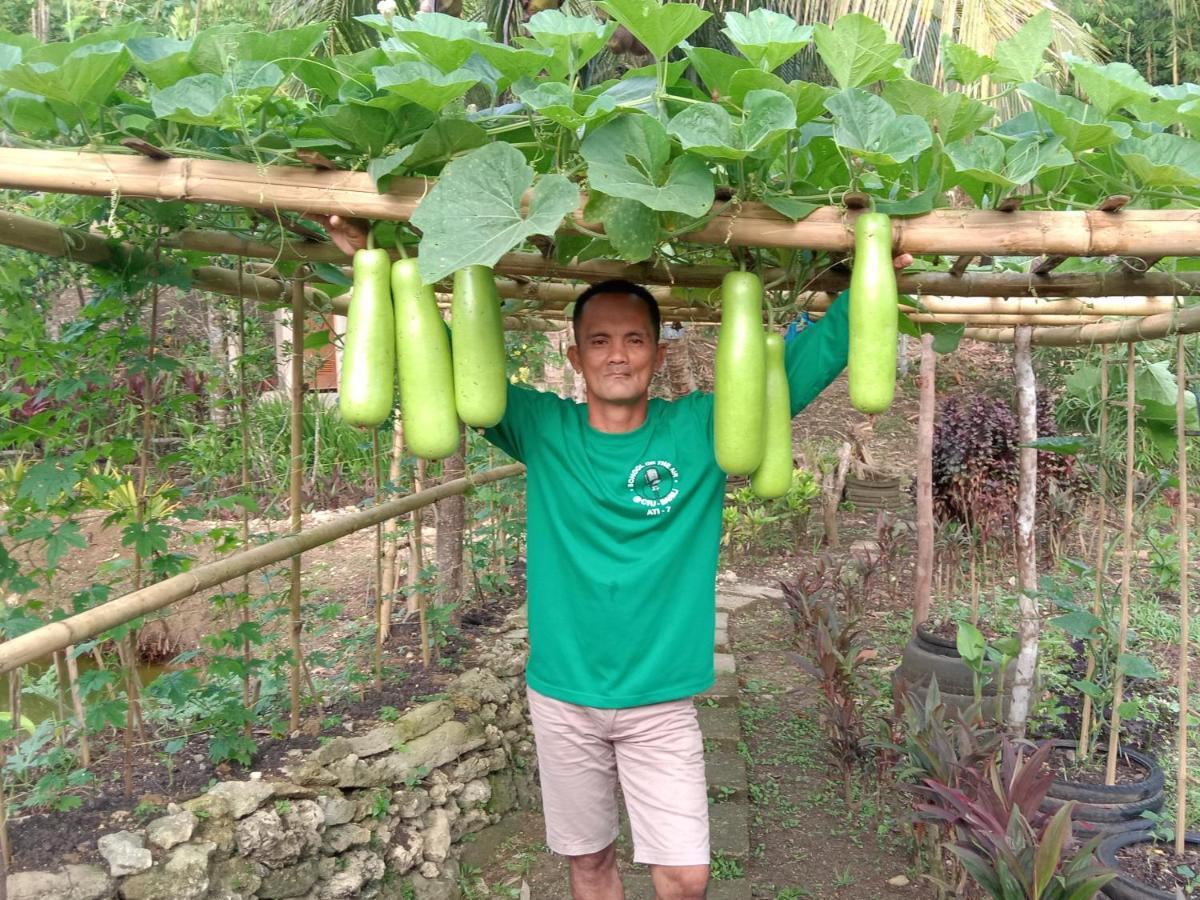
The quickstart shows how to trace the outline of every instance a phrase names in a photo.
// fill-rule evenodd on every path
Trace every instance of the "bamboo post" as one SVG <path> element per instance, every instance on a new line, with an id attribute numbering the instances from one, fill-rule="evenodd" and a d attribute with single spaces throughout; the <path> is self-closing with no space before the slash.
<path id="1" fill-rule="evenodd" d="M 1019 736 L 1024 736 L 1036 670 L 1040 622 L 1038 610 L 1035 535 L 1037 468 L 1037 450 L 1027 445 L 1037 439 L 1036 412 L 1036 382 L 1032 362 L 1030 326 L 1021 326 L 1016 331 L 1014 365 L 1017 390 L 1018 426 L 1020 447 L 1017 504 L 1017 529 L 1018 602 L 1020 611 L 1019 637 L 1020 647 L 1013 679 L 1009 726 Z"/>
<path id="2" fill-rule="evenodd" d="M 1117 762 L 1119 750 L 1120 707 L 1123 702 L 1124 676 L 1119 659 L 1126 651 L 1128 631 L 1133 549 L 1134 476 L 1135 431 L 1136 425 L 1135 347 L 1130 343 L 1127 353 L 1126 386 L 1126 452 L 1122 579 L 1118 644 L 1118 658 L 1110 722 L 1110 729 L 1105 784 L 1110 785 L 1115 783 Z"/>
<path id="3" fill-rule="evenodd" d="M 931 584 L 934 550 L 934 534 L 932 484 L 932 457 L 933 435 L 936 401 L 936 354 L 933 348 L 933 334 L 923 334 L 921 338 L 920 357 L 920 398 L 917 437 L 917 540 L 916 579 L 914 595 L 913 628 L 929 620 L 931 609 Z"/>
<path id="4" fill-rule="evenodd" d="M 1177 679 L 1179 695 L 1178 752 L 1177 782 L 1178 792 L 1175 832 L 1175 852 L 1179 857 L 1184 853 L 1187 817 L 1188 729 L 1190 715 L 1189 698 L 1189 664 L 1191 656 L 1189 634 L 1190 617 L 1189 574 L 1189 534 L 1190 524 L 1188 493 L 1188 448 L 1186 440 L 1187 422 L 1187 362 L 1185 337 L 1177 336 L 1177 368 L 1176 429 L 1179 489 L 1178 512 L 1180 579 L 1179 587 L 1181 636 Z"/>
<path id="5" fill-rule="evenodd" d="M 241 449 L 240 471 L 241 479 L 240 491 L 244 495 L 248 494 L 250 481 L 249 444 L 250 437 L 248 388 L 246 373 L 246 338 L 244 292 L 242 285 L 244 277 L 244 262 L 239 258 L 237 266 L 239 289 L 237 301 L 238 335 L 237 359 L 239 422 Z M 242 642 L 243 672 L 243 702 L 248 712 L 254 705 L 251 678 L 252 653 L 249 639 L 244 633 Z M 250 617 L 249 607 L 251 594 L 250 574 L 246 572 L 241 581 L 241 609 L 240 619 L 243 626 L 249 625 Z M 247 547 L 250 541 L 249 510 L 244 502 L 241 507 L 241 525 L 242 547 Z M 251 724 L 248 720 L 245 727 L 248 736 L 251 729 Z"/>
<path id="6" fill-rule="evenodd" d="M 81 762 L 83 768 L 89 768 L 91 763 L 90 744 L 88 736 L 84 709 L 78 683 L 79 674 L 74 645 L 66 644 L 64 656 L 68 675 L 69 689 L 75 714 L 78 720 Z"/>
<path id="7" fill-rule="evenodd" d="M 382 645 L 387 642 L 390 636 L 393 605 L 395 592 L 397 588 L 397 519 L 389 518 L 384 524 L 384 562 L 383 581 L 384 593 L 381 598 L 379 622 L 380 631 L 379 640 Z M 403 429 L 398 407 L 393 416 L 393 429 L 391 453 L 388 476 L 390 489 L 394 490 L 400 479 L 403 450 Z"/>
<path id="8" fill-rule="evenodd" d="M 409 548 L 410 552 L 407 578 L 410 588 L 419 584 L 420 574 L 423 564 L 423 534 L 421 510 L 413 510 L 411 519 L 412 523 Z M 414 471 L 413 491 L 419 494 L 424 488 L 427 467 L 425 459 L 417 459 Z M 411 591 L 408 606 L 410 612 L 417 611 L 420 591 Z"/>
<path id="9" fill-rule="evenodd" d="M 1105 554 L 1108 480 L 1104 457 L 1107 444 L 1109 382 L 1108 371 L 1108 345 L 1101 347 L 1101 368 L 1099 442 L 1100 473 L 1099 478 L 1099 510 L 1096 522 L 1095 585 L 1092 608 L 1093 615 L 1099 617 L 1101 611 L 1106 570 L 1106 558 Z M 1078 754 L 1082 759 L 1091 758 L 1092 697 L 1086 692 L 1083 696 Z M 1087 662 L 1084 680 L 1091 681 L 1098 665 L 1094 643 L 1089 641 L 1086 646 Z"/>
<path id="10" fill-rule="evenodd" d="M 377 689 L 383 691 L 383 671 L 382 658 L 386 624 L 383 616 L 385 587 L 383 565 L 383 538 L 382 523 L 377 523 L 374 530 L 375 598 L 376 638 L 374 652 L 374 663 Z M 372 433 L 373 471 L 376 506 L 381 502 L 383 489 L 382 478 L 382 469 L 378 428 L 373 428 Z"/>
<path id="11" fill-rule="evenodd" d="M 302 438 L 304 381 L 303 360 L 305 304 L 302 277 L 297 277 L 292 281 L 291 330 L 291 428 L 290 503 L 291 533 L 298 534 L 302 527 Z M 289 624 L 290 646 L 292 656 L 290 678 L 290 727 L 293 732 L 300 727 L 301 649 L 301 577 L 302 555 L 298 553 L 291 558 L 289 605 Z"/>

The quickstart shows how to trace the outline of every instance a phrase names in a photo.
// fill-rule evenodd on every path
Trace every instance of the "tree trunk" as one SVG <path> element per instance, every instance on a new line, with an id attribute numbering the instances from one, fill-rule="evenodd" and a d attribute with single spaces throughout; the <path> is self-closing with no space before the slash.
<path id="1" fill-rule="evenodd" d="M 463 556 L 465 509 L 465 497 L 460 494 L 441 500 L 434 506 L 437 527 L 436 546 L 439 586 L 437 603 L 441 605 L 457 602 L 463 594 Z M 459 451 L 443 461 L 442 482 L 462 478 L 465 474 L 464 449 L 461 434 Z"/>
<path id="2" fill-rule="evenodd" d="M 229 422 L 229 412 L 221 401 L 228 378 L 228 369 L 226 362 L 230 354 L 230 350 L 224 316 L 221 310 L 215 308 L 210 299 L 202 305 L 204 326 L 211 359 L 220 363 L 225 377 L 211 381 L 206 387 L 206 400 L 212 424 L 218 427 L 225 427 Z"/>
<path id="3" fill-rule="evenodd" d="M 823 541 L 826 546 L 836 549 L 840 544 L 837 510 L 840 502 L 851 460 L 852 452 L 851 444 L 847 442 L 840 447 L 834 468 L 823 472 L 822 481 Z"/>
<path id="4" fill-rule="evenodd" d="M 666 347 L 666 364 L 670 386 L 674 397 L 681 397 L 696 390 L 697 388 L 692 366 L 689 335 L 685 328 L 673 328 L 663 334 Z"/>
<path id="5" fill-rule="evenodd" d="M 1039 620 L 1037 597 L 1036 549 L 1034 535 L 1036 508 L 1037 449 L 1023 446 L 1019 451 L 1019 474 L 1017 500 L 1017 526 L 1018 602 L 1020 610 L 1019 638 L 1020 646 L 1014 677 L 1009 722 L 1010 729 L 1019 736 L 1024 735 L 1031 699 L 1038 654 Z M 1037 439 L 1036 410 L 1036 385 L 1032 362 L 1030 326 L 1017 328 L 1014 354 L 1019 440 L 1021 444 L 1031 443 Z"/>
<path id="6" fill-rule="evenodd" d="M 933 348 L 933 334 L 923 334 L 921 340 L 920 395 L 917 441 L 917 552 L 913 615 L 913 628 L 929 619 L 932 602 L 932 577 L 934 558 L 934 532 L 932 486 L 932 452 L 936 397 L 935 388 L 936 354 Z"/>
<path id="7" fill-rule="evenodd" d="M 564 328 L 547 334 L 550 353 L 548 354 L 552 362 L 546 362 L 544 369 L 546 390 L 558 396 L 565 396 L 566 372 L 570 367 L 566 358 L 567 330 Z"/>

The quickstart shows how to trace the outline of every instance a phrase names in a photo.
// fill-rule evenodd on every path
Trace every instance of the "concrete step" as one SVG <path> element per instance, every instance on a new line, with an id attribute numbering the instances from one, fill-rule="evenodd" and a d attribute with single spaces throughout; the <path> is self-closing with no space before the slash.
<path id="1" fill-rule="evenodd" d="M 734 656 L 728 653 L 714 653 L 714 668 L 717 675 L 728 673 L 732 674 L 736 672 L 736 664 Z"/>
<path id="2" fill-rule="evenodd" d="M 741 731 L 738 710 L 732 706 L 716 707 L 702 705 L 697 708 L 697 716 L 702 734 L 706 742 L 713 742 L 727 749 L 735 749 L 737 744 L 741 739 Z"/>
<path id="3" fill-rule="evenodd" d="M 749 832 L 748 809 L 746 802 L 734 801 L 715 803 L 709 807 L 710 829 L 710 849 L 714 855 L 718 854 L 743 861 L 749 857 Z"/>
<path id="4" fill-rule="evenodd" d="M 748 785 L 745 761 L 733 750 L 714 750 L 705 756 L 706 779 L 710 796 L 719 801 L 718 806 L 735 801 L 743 804 L 747 801 Z"/>
<path id="5" fill-rule="evenodd" d="M 723 707 L 727 706 L 736 709 L 739 702 L 739 685 L 735 672 L 717 672 L 713 686 L 696 697 L 697 703 L 705 707 L 710 699 Z"/>

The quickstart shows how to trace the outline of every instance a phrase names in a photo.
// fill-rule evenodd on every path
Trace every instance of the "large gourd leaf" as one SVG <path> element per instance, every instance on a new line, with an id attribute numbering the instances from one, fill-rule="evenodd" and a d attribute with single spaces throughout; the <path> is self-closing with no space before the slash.
<path id="1" fill-rule="evenodd" d="M 1061 139 L 1057 138 L 1043 142 L 1035 137 L 1027 137 L 1007 146 L 998 138 L 988 135 L 976 135 L 970 142 L 960 141 L 946 144 L 945 151 L 958 173 L 987 183 L 1009 188 L 1025 184 L 1047 169 L 1067 167 L 1074 162 L 1073 156 L 1063 148 Z"/>
<path id="2" fill-rule="evenodd" d="M 1160 85 L 1154 87 L 1152 95 L 1146 98 L 1136 98 L 1130 102 L 1130 109 L 1140 121 L 1171 127 L 1178 124 L 1181 109 L 1200 98 L 1200 86 L 1194 84 L 1186 83 L 1179 85 Z"/>
<path id="3" fill-rule="evenodd" d="M 174 83 L 182 78 L 196 73 L 188 61 L 192 40 L 177 40 L 165 37 L 133 38 L 128 42 L 127 47 L 134 59 L 135 66 L 155 87 L 162 88 Z"/>
<path id="4" fill-rule="evenodd" d="M 446 74 L 462 66 L 471 55 L 478 50 L 479 44 L 492 41 L 483 22 L 469 20 L 434 12 L 419 12 L 411 18 L 393 17 L 391 24 L 393 32 L 399 41 Z"/>
<path id="5" fill-rule="evenodd" d="M 522 215 L 522 197 L 533 181 L 534 173 L 519 150 L 506 143 L 495 141 L 447 164 L 436 184 L 413 213 L 411 222 L 422 231 L 419 255 L 419 269 L 424 283 L 431 284 L 468 265 L 493 265 L 504 255 L 535 234 L 552 235 L 565 217 L 577 208 L 580 196 L 574 184 L 561 175 L 543 175 L 530 195 L 527 215 Z"/>
<path id="6" fill-rule="evenodd" d="M 1046 67 L 1045 54 L 1052 40 L 1052 19 L 1049 10 L 1044 9 L 1026 21 L 1022 27 L 1011 37 L 997 44 L 995 52 L 996 66 L 992 74 L 992 80 L 1003 82 L 1028 82 L 1036 78 Z"/>
<path id="7" fill-rule="evenodd" d="M 197 72 L 219 74 L 224 73 L 242 62 L 257 60 L 273 61 L 286 73 L 292 72 L 300 62 L 309 57 L 326 33 L 328 27 L 323 23 L 264 33 L 246 30 L 244 26 L 235 24 L 213 27 L 200 32 L 194 38 L 188 60 Z"/>
<path id="8" fill-rule="evenodd" d="M 1066 59 L 1078 87 L 1082 88 L 1091 104 L 1105 115 L 1147 99 L 1153 95 L 1153 89 L 1137 70 L 1126 63 L 1115 61 L 1104 66 L 1068 53 Z"/>
<path id="9" fill-rule="evenodd" d="M 648 116 L 628 113 L 603 125 L 583 140 L 580 150 L 588 165 L 589 184 L 611 196 L 637 200 L 652 209 L 697 217 L 707 213 L 712 203 L 714 192 L 712 174 L 702 161 L 693 156 L 683 155 L 670 162 L 670 140 L 662 125 Z"/>
<path id="10" fill-rule="evenodd" d="M 712 15 L 691 3 L 662 3 L 658 0 L 602 0 L 597 4 L 623 25 L 658 59 L 664 59 L 670 51 L 685 40 Z"/>
<path id="11" fill-rule="evenodd" d="M 726 12 L 724 17 L 725 25 L 722 31 L 745 57 L 756 66 L 765 71 L 773 71 L 809 44 L 812 38 L 812 27 L 800 25 L 790 17 L 761 7 L 746 15 L 733 11 Z"/>
<path id="12" fill-rule="evenodd" d="M 995 70 L 998 61 L 985 54 L 981 54 L 969 46 L 951 41 L 945 40 L 942 47 L 942 57 L 947 79 L 956 81 L 963 85 L 969 85 Z"/>
<path id="13" fill-rule="evenodd" d="M 902 46 L 890 40 L 883 27 L 865 15 L 855 13 L 839 18 L 832 27 L 822 24 L 814 25 L 814 38 L 818 53 L 841 88 L 855 88 L 881 80 L 886 80 L 902 74 L 895 64 L 902 54 Z"/>
<path id="14" fill-rule="evenodd" d="M 1049 88 L 1034 82 L 1019 85 L 1018 92 L 1025 97 L 1056 134 L 1063 138 L 1065 146 L 1074 153 L 1110 146 L 1130 137 L 1131 129 L 1127 123 L 1108 120 L 1096 109 L 1073 97 L 1058 94 Z"/>
<path id="15" fill-rule="evenodd" d="M 411 102 L 416 103 L 433 112 L 439 111 L 450 102 L 466 93 L 478 80 L 478 75 L 466 69 L 459 69 L 447 74 L 442 72 L 430 63 L 410 61 L 390 66 L 376 67 L 373 71 L 376 83 L 379 88 L 398 95 Z"/>
<path id="16" fill-rule="evenodd" d="M 594 191 L 589 196 L 585 217 L 588 222 L 598 221 L 602 224 L 612 249 L 620 258 L 629 262 L 639 262 L 651 257 L 659 235 L 659 213 L 632 199 L 611 197 Z"/>
<path id="17" fill-rule="evenodd" d="M 616 27 L 616 23 L 602 23 L 593 18 L 570 16 L 556 9 L 548 9 L 537 13 L 529 19 L 525 27 L 540 46 L 550 51 L 567 73 L 573 75 L 602 49 Z"/>
<path id="18" fill-rule="evenodd" d="M 743 106 L 747 95 L 753 91 L 766 90 L 775 91 L 788 97 L 792 102 L 795 109 L 797 123 L 804 123 L 825 113 L 824 101 L 833 93 L 833 89 L 823 86 L 801 81 L 785 82 L 776 75 L 756 69 L 743 69 L 732 77 L 729 89 L 729 97 L 736 105 Z"/>
<path id="19" fill-rule="evenodd" d="M 747 60 L 714 49 L 703 47 L 694 47 L 684 41 L 681 46 L 689 61 L 695 69 L 705 86 L 716 100 L 731 94 L 731 82 L 735 75 L 743 71 L 749 71 Z"/>
<path id="20" fill-rule="evenodd" d="M 1117 145 L 1117 152 L 1140 181 L 1147 186 L 1170 188 L 1200 188 L 1200 145 L 1197 141 L 1166 133 L 1157 133 L 1144 138 L 1132 138 Z"/>
<path id="21" fill-rule="evenodd" d="M 45 97 L 50 100 L 75 108 L 87 110 L 98 106 L 106 100 L 130 66 L 130 58 L 124 44 L 116 41 L 107 41 L 99 43 L 86 44 L 73 50 L 59 63 L 37 61 L 20 63 L 0 72 L 0 85 Z"/>
<path id="22" fill-rule="evenodd" d="M 881 97 L 852 87 L 833 95 L 825 101 L 825 107 L 836 117 L 833 135 L 837 145 L 874 165 L 894 165 L 911 159 L 932 146 L 932 134 L 927 121 L 912 115 L 897 115 L 894 109 Z"/>
<path id="23" fill-rule="evenodd" d="M 795 109 L 790 99 L 779 92 L 759 89 L 746 95 L 743 121 L 737 124 L 723 107 L 710 103 L 698 103 L 686 108 L 672 119 L 666 130 L 679 139 L 684 149 L 707 156 L 733 160 L 742 159 L 774 138 L 796 127 Z"/>

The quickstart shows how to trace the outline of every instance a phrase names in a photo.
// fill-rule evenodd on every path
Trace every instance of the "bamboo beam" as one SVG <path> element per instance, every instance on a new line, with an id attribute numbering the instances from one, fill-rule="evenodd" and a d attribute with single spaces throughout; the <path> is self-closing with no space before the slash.
<path id="1" fill-rule="evenodd" d="M 1175 313 L 1166 313 L 1118 322 L 1103 322 L 1089 325 L 1043 328 L 1034 328 L 1032 338 L 1034 344 L 1045 346 L 1069 346 L 1135 342 L 1200 331 L 1200 306 L 1194 306 Z M 963 336 L 976 340 L 997 343 L 1012 343 L 1014 339 L 1012 330 L 1001 328 L 968 328 Z"/>
<path id="2" fill-rule="evenodd" d="M 77 614 L 30 631 L 0 644 L 0 675 L 46 655 L 61 650 L 72 644 L 90 639 L 112 628 L 243 575 L 274 564 L 390 518 L 406 514 L 448 496 L 464 492 L 472 487 L 520 474 L 525 466 L 514 464 L 441 484 L 424 491 L 340 516 L 336 519 L 206 564 Z"/>
<path id="3" fill-rule="evenodd" d="M 210 203 L 311 214 L 335 214 L 385 220 L 407 221 L 430 187 L 429 179 L 393 178 L 388 192 L 380 194 L 367 173 L 190 159 L 152 160 L 130 155 L 54 150 L 0 148 L 0 187 L 23 190 Z M 951 255 L 1188 256 L 1200 245 L 1200 210 L 1157 210 L 1018 212 L 944 209 L 911 219 L 896 220 L 892 233 L 896 253 Z M 847 252 L 853 248 L 853 215 L 834 207 L 819 208 L 802 221 L 792 222 L 761 203 L 743 203 L 731 214 L 720 213 L 681 240 L 691 243 Z M 574 217 L 582 219 L 582 202 Z"/>

